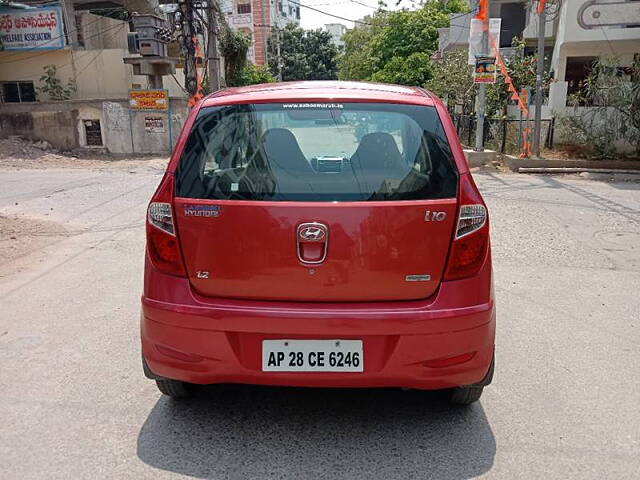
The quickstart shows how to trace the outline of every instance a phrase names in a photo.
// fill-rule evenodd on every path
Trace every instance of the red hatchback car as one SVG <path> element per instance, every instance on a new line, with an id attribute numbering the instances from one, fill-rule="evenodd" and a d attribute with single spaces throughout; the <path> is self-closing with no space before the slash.
<path id="1" fill-rule="evenodd" d="M 315 387 L 403 387 L 417 389 L 447 389 L 451 403 L 466 404 L 476 401 L 493 377 L 495 314 L 487 209 L 470 173 L 452 122 L 443 104 L 433 94 L 418 88 L 352 82 L 300 82 L 227 89 L 208 96 L 190 113 L 163 178 L 148 206 L 146 255 L 141 325 L 144 374 L 155 380 L 161 392 L 172 397 L 188 396 L 192 384 L 235 383 Z"/>

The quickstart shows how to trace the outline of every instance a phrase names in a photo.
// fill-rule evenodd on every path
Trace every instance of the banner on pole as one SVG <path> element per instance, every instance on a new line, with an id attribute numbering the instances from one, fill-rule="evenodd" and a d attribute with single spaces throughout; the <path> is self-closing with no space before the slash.
<path id="1" fill-rule="evenodd" d="M 482 47 L 483 23 L 480 19 L 475 18 L 470 21 L 469 47 L 468 60 L 469 65 L 475 65 L 475 60 L 477 56 L 486 55 L 487 52 L 484 52 Z M 501 18 L 491 18 L 489 21 L 489 45 L 491 45 L 494 39 L 498 45 L 499 44 L 501 28 Z"/>
<path id="2" fill-rule="evenodd" d="M 496 83 L 496 58 L 488 56 L 477 56 L 476 59 L 474 72 L 473 79 L 474 83 Z"/>

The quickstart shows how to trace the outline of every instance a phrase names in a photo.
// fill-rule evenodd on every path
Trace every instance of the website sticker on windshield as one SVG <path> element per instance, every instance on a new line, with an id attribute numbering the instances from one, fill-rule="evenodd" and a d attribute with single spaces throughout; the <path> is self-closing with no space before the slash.
<path id="1" fill-rule="evenodd" d="M 331 103 L 284 103 L 282 108 L 299 109 L 307 108 L 322 109 L 342 109 L 344 108 L 343 104 Z"/>

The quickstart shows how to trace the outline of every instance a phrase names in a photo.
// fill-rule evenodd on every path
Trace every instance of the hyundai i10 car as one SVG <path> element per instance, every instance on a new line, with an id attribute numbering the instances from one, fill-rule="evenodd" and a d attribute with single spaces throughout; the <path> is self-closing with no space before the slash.
<path id="1" fill-rule="evenodd" d="M 443 103 L 424 89 L 397 86 L 346 82 L 299 82 L 224 89 L 205 98 L 190 112 L 162 179 L 149 204 L 146 225 L 146 255 L 141 317 L 143 368 L 162 393 L 176 398 L 190 395 L 194 384 L 232 383 L 310 387 L 395 387 L 445 391 L 453 404 L 469 404 L 479 399 L 484 387 L 492 381 L 494 362 L 495 311 L 487 208 L 471 176 L 454 128 Z"/>

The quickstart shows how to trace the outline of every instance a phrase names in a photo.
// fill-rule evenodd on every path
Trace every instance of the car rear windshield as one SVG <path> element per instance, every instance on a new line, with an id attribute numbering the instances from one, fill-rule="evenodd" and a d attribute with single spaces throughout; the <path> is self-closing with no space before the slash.
<path id="1" fill-rule="evenodd" d="M 204 108 L 199 112 L 188 138 L 177 172 L 176 191 L 179 197 L 222 200 L 288 201 L 376 201 L 450 198 L 456 196 L 457 174 L 451 151 L 435 108 L 415 105 L 372 103 L 274 103 L 270 104 L 242 104 Z"/>

